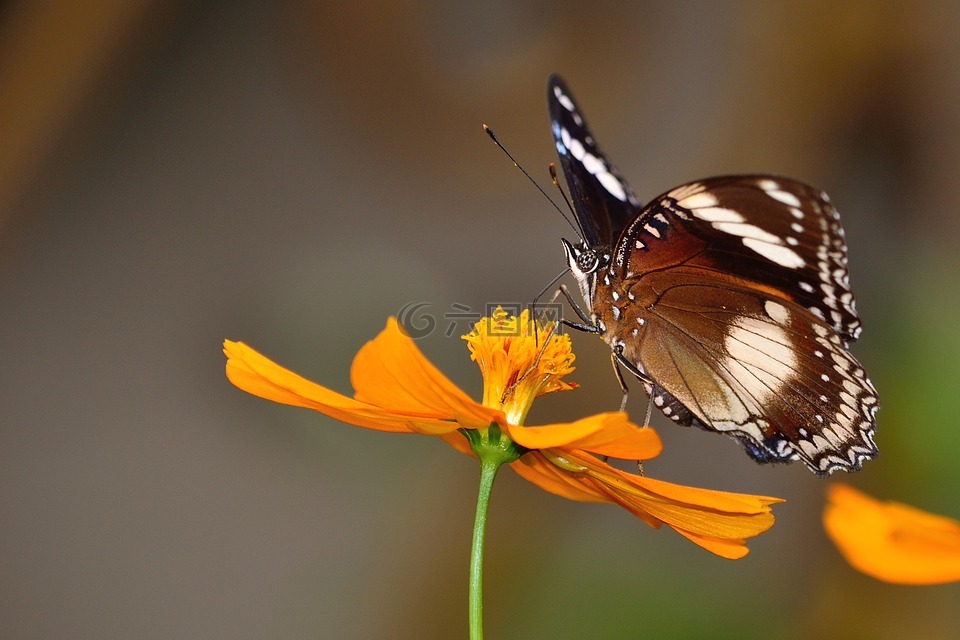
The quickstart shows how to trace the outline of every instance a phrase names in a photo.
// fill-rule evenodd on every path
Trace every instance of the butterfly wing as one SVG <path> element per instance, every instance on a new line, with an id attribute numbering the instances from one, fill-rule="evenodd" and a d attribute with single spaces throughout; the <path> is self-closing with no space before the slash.
<path id="1" fill-rule="evenodd" d="M 693 424 L 736 437 L 752 457 L 761 462 L 800 459 L 816 473 L 826 474 L 838 469 L 855 470 L 878 453 L 873 441 L 877 396 L 861 365 L 850 355 L 836 331 L 799 306 L 770 299 L 749 287 L 740 287 L 712 279 L 664 272 L 633 286 L 664 289 L 658 301 L 646 315 L 644 337 L 627 345 L 623 354 L 656 381 L 656 388 L 648 390 L 655 405 L 680 423 Z"/>
<path id="2" fill-rule="evenodd" d="M 715 177 L 680 186 L 653 200 L 623 233 L 618 242 L 612 266 L 622 278 L 627 272 L 642 273 L 682 259 L 685 267 L 715 273 L 717 278 L 736 279 L 748 282 L 771 298 L 779 298 L 796 303 L 833 328 L 848 342 L 860 336 L 861 324 L 849 283 L 847 249 L 838 213 L 825 193 L 799 181 L 767 175 Z M 679 247 L 686 240 L 676 241 L 677 229 L 696 239 L 696 249 Z"/>
<path id="3" fill-rule="evenodd" d="M 734 436 L 758 462 L 802 459 L 816 474 L 855 469 L 878 452 L 873 442 L 878 398 L 862 367 L 846 350 L 862 329 L 848 281 L 846 246 L 838 214 L 824 192 L 799 182 L 767 175 L 717 177 L 678 187 L 642 208 L 625 181 L 601 152 L 569 90 L 557 75 L 548 82 L 548 103 L 554 138 L 586 249 L 613 248 L 612 262 L 601 271 L 580 272 L 574 260 L 570 264 L 607 343 L 654 383 L 647 386 L 654 403 L 675 420 Z"/>
<path id="4" fill-rule="evenodd" d="M 548 81 L 548 105 L 552 130 L 565 179 L 569 189 L 576 217 L 581 230 L 582 238 L 588 247 L 611 247 L 624 229 L 640 211 L 640 205 L 630 188 L 600 150 L 571 94 L 559 76 L 553 74 Z"/>
<path id="5" fill-rule="evenodd" d="M 839 469 L 854 470 L 877 453 L 873 441 L 877 395 L 861 366 L 846 350 L 846 342 L 855 339 L 861 329 L 846 271 L 846 248 L 836 212 L 824 194 L 804 183 L 768 176 L 718 177 L 679 187 L 654 200 L 624 231 L 617 244 L 609 270 L 597 288 L 593 303 L 606 329 L 605 339 L 657 383 L 649 390 L 655 404 L 676 420 L 735 436 L 758 462 L 799 459 L 821 475 Z"/>

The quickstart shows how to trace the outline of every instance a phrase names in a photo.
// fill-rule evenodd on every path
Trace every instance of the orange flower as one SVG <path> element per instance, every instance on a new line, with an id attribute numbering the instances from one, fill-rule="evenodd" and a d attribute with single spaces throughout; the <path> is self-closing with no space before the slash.
<path id="1" fill-rule="evenodd" d="M 654 430 L 632 424 L 624 412 L 604 413 L 569 423 L 527 427 L 521 426 L 535 398 L 544 394 L 576 388 L 562 379 L 574 369 L 569 337 L 553 335 L 554 325 L 531 322 L 527 310 L 517 319 L 498 308 L 491 317 L 482 319 L 465 338 L 484 379 L 483 403 L 475 402 L 433 366 L 391 317 L 383 331 L 358 352 L 350 372 L 355 394 L 352 399 L 309 381 L 277 365 L 241 342 L 224 341 L 228 380 L 244 391 L 276 402 L 313 409 L 340 421 L 376 430 L 438 436 L 462 452 L 471 454 L 471 445 L 478 437 L 490 438 L 511 452 L 511 466 L 523 477 L 551 493 L 575 500 L 613 503 L 622 506 L 655 529 L 666 524 L 696 544 L 720 556 L 735 559 L 747 554 L 746 540 L 769 529 L 775 521 L 769 506 L 780 499 L 684 487 L 621 471 L 596 456 L 645 461 L 658 455 L 663 447 Z"/>
<path id="2" fill-rule="evenodd" d="M 883 581 L 901 584 L 938 584 L 960 581 L 960 521 L 937 515 L 897 502 L 881 502 L 847 485 L 835 484 L 828 487 L 828 504 L 823 515 L 824 525 L 827 532 L 849 563 L 861 572 Z"/>

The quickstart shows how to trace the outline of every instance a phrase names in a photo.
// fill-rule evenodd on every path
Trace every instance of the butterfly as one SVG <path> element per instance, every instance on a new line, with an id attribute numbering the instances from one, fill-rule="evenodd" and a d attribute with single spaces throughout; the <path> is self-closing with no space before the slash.
<path id="1" fill-rule="evenodd" d="M 579 231 L 579 243 L 563 240 L 567 261 L 585 302 L 580 327 L 599 334 L 612 349 L 614 360 L 639 378 L 654 406 L 677 423 L 726 434 L 739 442 L 751 458 L 760 463 L 800 461 L 822 477 L 838 470 L 855 471 L 879 452 L 874 442 L 878 396 L 861 365 L 847 348 L 860 335 L 861 325 L 848 279 L 847 249 L 837 210 L 824 192 L 799 181 L 770 175 L 739 175 L 707 178 L 679 186 L 643 205 L 599 148 L 566 84 L 555 74 L 548 80 L 548 102 L 552 131 Z"/>

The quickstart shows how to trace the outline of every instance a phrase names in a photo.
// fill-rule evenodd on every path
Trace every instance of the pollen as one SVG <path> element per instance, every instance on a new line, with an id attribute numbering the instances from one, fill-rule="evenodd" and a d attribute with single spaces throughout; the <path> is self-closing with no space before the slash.
<path id="1" fill-rule="evenodd" d="M 481 318 L 463 339 L 467 342 L 471 357 L 480 367 L 484 383 L 483 405 L 493 408 L 502 409 L 511 423 L 522 424 L 533 402 L 538 397 L 552 392 L 571 390 L 577 386 L 562 379 L 574 371 L 574 357 L 569 336 L 556 334 L 556 322 L 531 319 L 529 310 L 523 310 L 519 316 L 512 316 L 499 307 L 488 317 Z"/>

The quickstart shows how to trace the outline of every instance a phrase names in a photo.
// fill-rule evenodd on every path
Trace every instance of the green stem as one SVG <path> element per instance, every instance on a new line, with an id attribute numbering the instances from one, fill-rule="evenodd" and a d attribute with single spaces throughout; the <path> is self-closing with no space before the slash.
<path id="1" fill-rule="evenodd" d="M 469 618 L 470 640 L 482 640 L 483 636 L 482 611 L 482 571 L 486 526 L 489 503 L 494 480 L 503 460 L 481 460 L 481 472 L 471 552 L 469 587 Z"/>
<path id="2" fill-rule="evenodd" d="M 527 451 L 515 443 L 501 429 L 497 424 L 492 424 L 486 429 L 459 429 L 460 433 L 465 436 L 481 464 L 481 473 L 471 551 L 469 586 L 469 640 L 483 640 L 482 610 L 482 574 L 486 525 L 490 499 L 494 480 L 501 465 L 511 463 L 519 459 Z"/>

